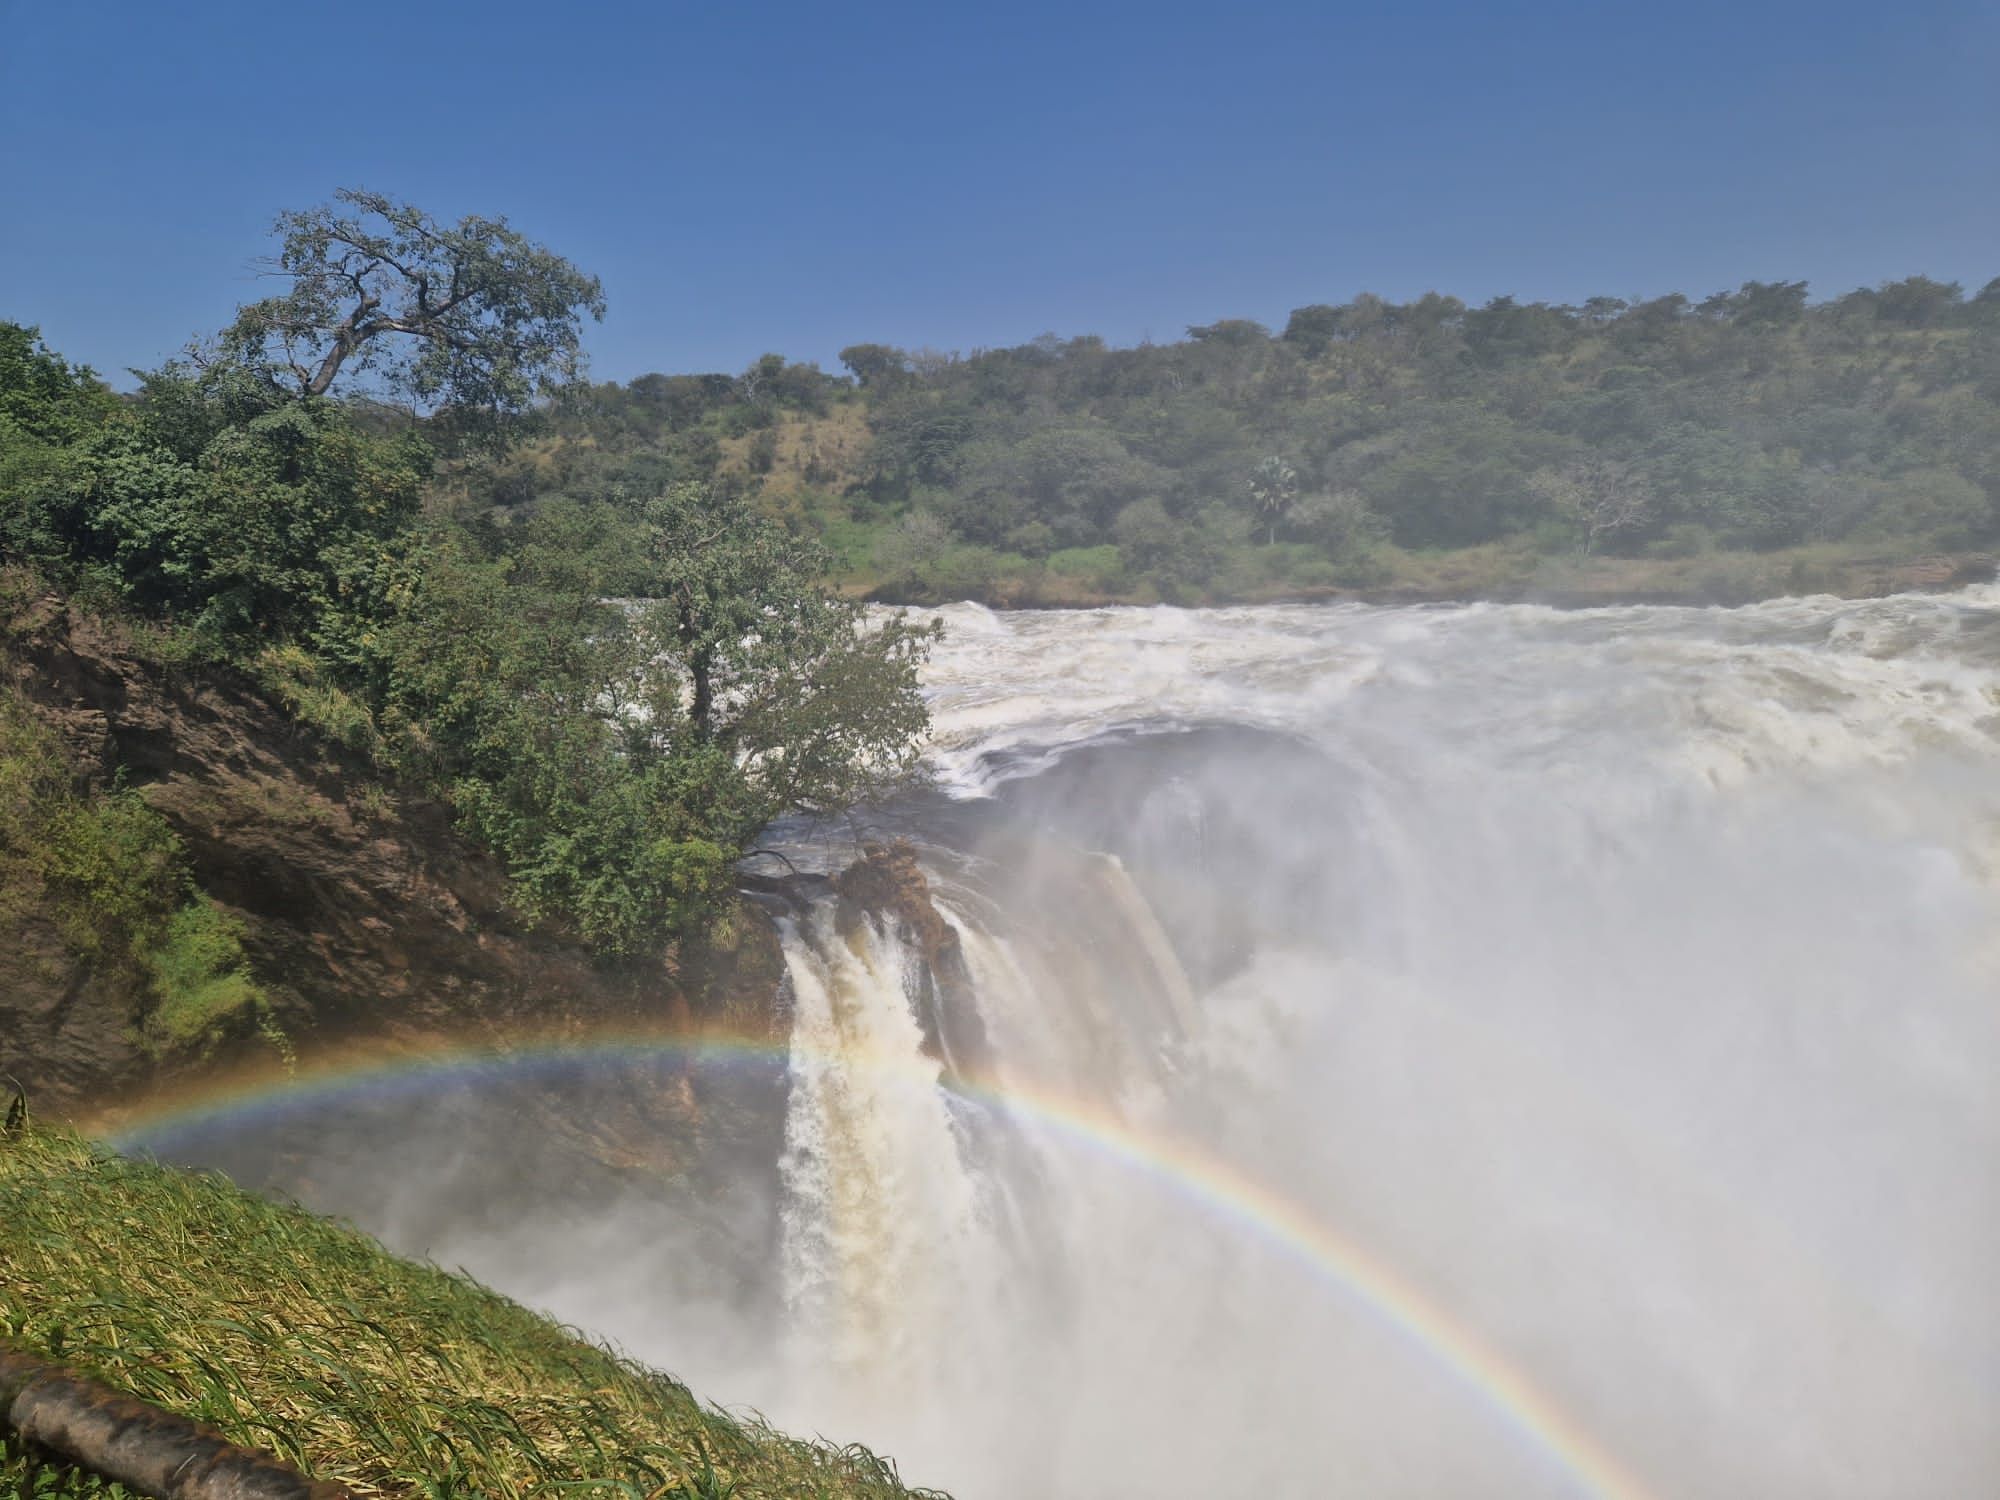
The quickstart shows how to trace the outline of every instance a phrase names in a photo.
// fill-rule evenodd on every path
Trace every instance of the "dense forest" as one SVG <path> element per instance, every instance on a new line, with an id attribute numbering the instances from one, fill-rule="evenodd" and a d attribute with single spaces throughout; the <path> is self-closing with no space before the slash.
<path id="1" fill-rule="evenodd" d="M 461 474 L 464 498 L 508 515 L 552 495 L 639 493 L 690 480 L 748 496 L 758 509 L 826 540 L 851 583 L 892 598 L 1070 602 L 1099 598 L 1225 600 L 1409 582 L 1462 591 L 1556 577 L 1579 559 L 1710 560 L 1725 579 L 1732 556 L 1788 554 L 1776 585 L 1813 586 L 1819 561 L 1982 548 L 2000 535 L 2000 279 L 1976 293 L 1920 276 L 1814 303 L 1804 282 L 1751 283 L 1697 302 L 1681 295 L 1558 306 L 1499 297 L 1478 308 L 1436 293 L 1402 305 L 1371 296 L 1295 310 L 1280 333 L 1241 319 L 1191 328 L 1182 342 L 1117 350 L 1090 336 L 956 355 L 862 343 L 842 351 L 845 375 L 767 354 L 740 375 L 656 375 L 588 388 L 554 414 L 550 430 L 504 462 Z"/>

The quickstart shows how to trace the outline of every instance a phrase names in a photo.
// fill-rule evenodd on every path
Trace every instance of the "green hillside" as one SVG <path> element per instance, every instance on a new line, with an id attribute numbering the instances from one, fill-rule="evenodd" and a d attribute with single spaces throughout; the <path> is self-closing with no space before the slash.
<path id="1" fill-rule="evenodd" d="M 464 1278 L 394 1258 L 359 1233 L 238 1191 L 226 1181 L 117 1158 L 69 1134 L 36 1129 L 0 1140 L 0 1335 L 32 1353 L 58 1357 L 154 1403 L 217 1426 L 238 1443 L 269 1449 L 360 1494 L 509 1497 L 604 1494 L 639 1500 L 801 1500 L 904 1496 L 892 1465 L 863 1450 L 805 1443 L 705 1406 L 679 1382 L 626 1361 Z M 64 1469 L 41 1469 L 31 1492 L 49 1500 L 120 1492 Z M 0 1497 L 29 1494 L 24 1458 L 0 1442 Z"/>
<path id="2" fill-rule="evenodd" d="M 1638 593 L 1742 598 L 1826 588 L 1865 592 L 1929 581 L 1907 565 L 1991 551 L 2000 527 L 2000 280 L 1977 292 L 1918 276 L 1813 302 L 1804 282 L 1752 283 L 1702 299 L 1593 297 L 1574 307 L 1496 298 L 1479 307 L 1435 292 L 1403 305 L 1372 296 L 1296 309 L 1280 332 L 1237 318 L 1189 329 L 1184 340 L 1119 349 L 1088 335 L 957 355 L 863 343 L 841 351 L 846 376 L 768 354 L 739 375 L 655 375 L 591 389 L 558 413 L 551 430 L 504 461 L 459 473 L 462 497 L 506 516 L 554 495 L 641 493 L 678 479 L 718 486 L 826 542 L 851 587 L 906 599 L 1072 604 L 1102 599 L 1219 601 L 1358 588 L 1444 595 Z"/>

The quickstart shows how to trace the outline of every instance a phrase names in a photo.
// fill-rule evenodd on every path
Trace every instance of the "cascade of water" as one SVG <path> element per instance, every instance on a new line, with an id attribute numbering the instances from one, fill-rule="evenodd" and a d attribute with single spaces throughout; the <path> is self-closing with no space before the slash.
<path id="1" fill-rule="evenodd" d="M 713 1250 L 678 1237 L 670 1215 L 621 1204 L 575 1260 L 576 1231 L 502 1244 L 485 1215 L 463 1240 L 418 1243 L 790 1427 L 865 1441 L 966 1500 L 1031 1493 L 1069 1500 L 1237 1493 L 1440 1500 L 1489 1495 L 1604 1500 L 1948 1500 L 2000 1492 L 2000 742 L 2000 589 L 1934 599 L 1786 600 L 1742 610 L 1295 607 L 1000 615 L 960 607 L 932 672 L 944 804 L 915 798 L 885 820 L 921 838 L 937 904 L 958 932 L 986 1052 L 977 1077 L 947 1077 L 913 1010 L 921 956 L 892 930 L 813 909 L 783 932 L 793 1019 L 776 1208 L 743 1214 L 742 1282 L 780 1311 L 764 1328 L 693 1271 Z M 338 1205 L 371 1223 L 365 1195 Z"/>
<path id="2" fill-rule="evenodd" d="M 858 1429 L 977 1496 L 1029 1483 L 1059 1495 L 1182 1494 L 1247 1483 L 1286 1495 L 1621 1494 L 1618 1467 L 1656 1496 L 1943 1497 L 1976 1492 L 2000 1474 L 2000 1181 L 1994 886 L 2000 797 L 1991 727 L 2000 689 L 1995 603 L 1977 590 L 1952 603 L 1795 601 L 1751 611 L 1247 611 L 992 620 L 940 692 L 944 766 L 993 815 L 987 836 L 931 860 L 940 895 L 959 927 L 992 1057 L 992 1108 L 956 1111 L 926 1074 L 928 1143 L 910 1119 L 844 1139 L 926 1158 L 961 1175 L 933 1205 L 950 1223 L 872 1198 L 912 1238 L 895 1271 L 890 1344 L 946 1346 L 980 1378 L 893 1383 L 901 1408 L 846 1397 Z M 823 930 L 798 934 L 794 982 L 862 967 L 886 1009 L 902 997 L 880 936 L 852 950 Z M 1427 1347 L 1391 1325 L 1352 1257 L 1379 1259 L 1437 1314 Z M 1229 1210 L 1270 1189 L 1290 1232 L 1337 1236 L 1353 1251 L 1302 1255 Z M 1195 1192 L 1171 1143 L 1146 1170 L 1105 1140 L 1193 1143 L 1211 1176 L 1256 1187 Z M 796 1222 L 824 1219 L 839 1190 L 795 1171 Z M 1518 1380 L 1563 1416 L 1536 1424 L 1503 1394 Z M 1000 1199 L 1027 1224 L 1011 1239 L 993 1233 Z M 1597 1473 L 1564 1430 L 1616 1457 Z M 793 1108 L 821 1112 L 808 1066 Z M 1033 1463 L 994 1430 L 1033 1432 Z M 921 1056 L 904 1007 L 899 1055 Z"/>
<path id="3" fill-rule="evenodd" d="M 939 1068 L 923 1056 L 923 1033 L 913 1013 L 917 959 L 894 936 L 867 922 L 843 938 L 824 907 L 804 925 L 784 924 L 784 950 L 793 997 L 791 1090 L 781 1171 L 786 1193 L 780 1271 L 785 1309 L 781 1359 L 794 1390 L 787 1393 L 821 1425 L 875 1420 L 883 1410 L 963 1409 L 978 1393 L 972 1341 L 944 1336 L 971 1317 L 989 1318 L 1007 1299 L 993 1197 L 1003 1188 L 967 1168 L 963 1127 L 947 1094 L 936 1086 Z M 912 1434 L 918 1460 L 930 1455 L 920 1432 Z"/>

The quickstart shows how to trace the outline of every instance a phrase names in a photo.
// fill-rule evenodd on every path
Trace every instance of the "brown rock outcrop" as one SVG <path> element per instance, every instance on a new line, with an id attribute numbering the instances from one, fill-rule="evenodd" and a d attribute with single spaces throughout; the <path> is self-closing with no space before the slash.
<path id="1" fill-rule="evenodd" d="M 836 920 L 842 936 L 851 936 L 861 922 L 874 918 L 920 958 L 912 1001 L 924 1033 L 926 1053 L 960 1074 L 979 1073 L 987 1063 L 987 1040 L 974 1003 L 972 982 L 958 932 L 937 909 L 913 846 L 902 839 L 890 844 L 865 842 L 861 858 L 832 879 L 839 901 Z"/>

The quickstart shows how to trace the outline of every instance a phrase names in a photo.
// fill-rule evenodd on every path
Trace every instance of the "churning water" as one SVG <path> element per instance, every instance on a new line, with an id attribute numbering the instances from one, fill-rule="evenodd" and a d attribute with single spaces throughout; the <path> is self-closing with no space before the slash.
<path id="1" fill-rule="evenodd" d="M 2000 1489 L 2000 744 L 2000 590 L 1937 598 L 1785 601 L 1737 611 L 1297 608 L 1002 615 L 957 607 L 934 674 L 941 779 L 982 815 L 931 819 L 936 889 L 963 934 L 991 1047 L 989 1086 L 966 1097 L 909 1082 L 918 1043 L 897 948 L 800 929 L 790 944 L 800 1026 L 783 1210 L 790 1317 L 779 1408 L 881 1441 L 916 1475 L 978 1494 L 1963 1496 Z"/>
<path id="2" fill-rule="evenodd" d="M 720 1399 L 895 1454 L 908 1477 L 968 1497 L 1268 1496 L 1952 1500 L 2000 1490 L 2000 588 L 1877 601 L 1789 600 L 1737 610 L 1297 607 L 1009 614 L 956 606 L 932 670 L 938 786 L 885 815 L 920 845 L 938 903 L 960 935 L 985 1045 L 947 1069 L 925 1055 L 916 955 L 887 930 L 838 935 L 827 911 L 800 912 L 784 927 L 792 1034 L 763 1320 L 721 1317 L 687 1254 L 635 1251 L 567 1268 L 485 1240 L 450 1246 L 453 1258 L 606 1334 Z"/>

